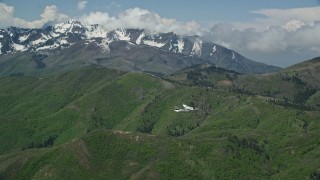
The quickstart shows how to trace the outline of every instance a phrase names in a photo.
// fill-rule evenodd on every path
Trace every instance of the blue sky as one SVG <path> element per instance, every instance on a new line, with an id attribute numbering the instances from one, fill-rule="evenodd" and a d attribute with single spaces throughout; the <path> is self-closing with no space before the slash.
<path id="1" fill-rule="evenodd" d="M 255 10 L 264 9 L 271 9 L 278 8 L 276 9 L 307 7 L 311 7 L 319 5 L 319 1 L 315 0 L 197 0 L 199 1 L 193 0 L 113 0 L 109 1 L 105 0 L 89 0 L 86 7 L 83 11 L 78 11 L 77 6 L 80 0 L 23 0 L 1 0 L 6 4 L 14 6 L 16 10 L 15 14 L 17 17 L 24 18 L 28 20 L 33 20 L 39 18 L 39 15 L 47 5 L 55 5 L 64 13 L 70 16 L 76 16 L 93 11 L 106 11 L 114 15 L 126 9 L 136 7 L 146 9 L 155 12 L 164 17 L 174 18 L 180 21 L 188 21 L 192 20 L 201 21 L 228 22 L 233 21 L 246 21 L 258 16 L 250 12 Z"/>
<path id="2" fill-rule="evenodd" d="M 79 0 L 78 0 L 0 0 L 0 28 L 11 26 L 16 26 L 30 28 L 40 28 L 48 22 L 53 23 L 63 22 L 69 19 L 76 19 L 87 24 L 100 24 L 109 30 L 116 28 L 143 28 L 158 32 L 167 32 L 172 31 L 178 34 L 185 35 L 193 35 L 195 34 L 203 36 L 208 40 L 234 50 L 245 56 L 254 60 L 283 67 L 291 65 L 320 55 L 320 0 Z"/>

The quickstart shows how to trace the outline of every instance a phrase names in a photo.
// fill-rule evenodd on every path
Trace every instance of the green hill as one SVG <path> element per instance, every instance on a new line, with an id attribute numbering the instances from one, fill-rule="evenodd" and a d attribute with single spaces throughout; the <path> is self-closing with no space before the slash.
<path id="1" fill-rule="evenodd" d="M 246 75 L 221 68 L 213 66 L 208 66 L 200 65 L 184 69 L 166 77 L 168 81 L 179 83 L 184 85 L 193 86 L 209 87 L 215 89 L 221 89 L 233 92 L 251 95 L 259 95 L 268 98 L 279 105 L 294 107 L 300 109 L 319 110 L 320 108 L 319 98 L 320 82 L 318 75 L 320 71 L 320 61 L 316 57 L 315 59 L 301 63 L 285 69 L 279 72 L 259 75 Z"/>
<path id="2" fill-rule="evenodd" d="M 320 112 L 315 107 L 317 93 L 298 103 L 292 99 L 301 88 L 307 88 L 310 84 L 298 74 L 291 74 L 285 70 L 280 73 L 256 76 L 244 75 L 212 66 L 202 66 L 185 69 L 163 79 L 145 73 L 129 73 L 122 71 L 103 68 L 99 66 L 90 66 L 52 76 L 36 77 L 0 77 L 0 179 L 210 179 L 302 179 L 319 177 L 320 136 L 319 127 Z M 182 109 L 182 104 L 194 107 L 194 111 L 177 112 L 173 110 Z M 261 86 L 271 89 L 277 87 L 280 91 L 273 94 L 262 90 Z M 282 101 L 281 92 L 289 99 Z M 289 80 L 281 78 L 287 72 Z"/>

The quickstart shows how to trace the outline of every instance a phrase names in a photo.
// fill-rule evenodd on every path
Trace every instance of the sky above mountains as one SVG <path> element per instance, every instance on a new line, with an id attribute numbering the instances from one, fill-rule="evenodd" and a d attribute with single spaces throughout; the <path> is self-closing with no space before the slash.
<path id="1" fill-rule="evenodd" d="M 30 0 L 26 1 L 16 0 L 0 0 L 0 27 L 16 26 L 30 28 L 39 28 L 51 24 L 59 22 L 63 22 L 69 19 L 75 19 L 88 24 L 102 24 L 105 28 L 109 30 L 117 28 L 145 28 L 157 32 L 166 32 L 173 31 L 179 34 L 186 35 L 202 35 L 208 40 L 212 41 L 234 50 L 254 60 L 284 67 L 314 57 L 319 56 L 320 50 L 320 0 L 314 0 L 243 0 L 239 1 L 231 0 L 203 0 L 199 1 L 189 0 L 163 0 L 159 1 L 151 0 L 119 0 L 115 1 L 97 0 L 84 1 L 78 0 Z"/>

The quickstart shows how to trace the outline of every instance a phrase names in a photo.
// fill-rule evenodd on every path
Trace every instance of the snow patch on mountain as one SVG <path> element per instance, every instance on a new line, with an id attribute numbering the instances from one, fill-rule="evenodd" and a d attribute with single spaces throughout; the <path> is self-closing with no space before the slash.
<path id="1" fill-rule="evenodd" d="M 166 43 L 159 43 L 152 40 L 145 40 L 143 41 L 145 45 L 147 45 L 159 48 L 163 47 Z"/>
<path id="2" fill-rule="evenodd" d="M 179 53 L 183 53 L 182 52 L 184 48 L 184 42 L 181 38 L 179 41 L 178 39 L 178 44 L 177 45 L 179 49 Z"/>
<path id="3" fill-rule="evenodd" d="M 232 59 L 235 59 L 235 55 L 233 51 L 232 54 Z"/>
<path id="4" fill-rule="evenodd" d="M 142 39 L 146 36 L 144 32 L 142 32 L 138 38 L 137 37 L 136 44 L 141 44 Z"/>
<path id="5" fill-rule="evenodd" d="M 67 23 L 59 23 L 61 24 L 57 24 L 53 26 L 54 28 L 54 32 L 57 33 L 63 34 L 67 32 L 71 27 L 71 24 Z"/>
<path id="6" fill-rule="evenodd" d="M 31 45 L 38 45 L 43 43 L 46 42 L 46 39 L 41 38 L 36 40 L 31 42 Z"/>
<path id="7" fill-rule="evenodd" d="M 2 43 L 0 41 L 0 55 L 2 54 L 2 50 L 1 52 L 2 47 Z"/>
<path id="8" fill-rule="evenodd" d="M 42 37 L 46 40 L 52 39 L 51 38 L 51 36 L 46 35 L 42 33 L 41 32 Z"/>
<path id="9" fill-rule="evenodd" d="M 201 41 L 198 37 L 194 43 L 190 56 L 194 56 L 201 57 L 202 53 L 202 39 Z"/>
<path id="10" fill-rule="evenodd" d="M 216 53 L 217 53 L 217 49 L 215 45 L 212 49 L 212 53 L 211 51 L 210 56 L 213 56 L 215 52 Z"/>
<path id="11" fill-rule="evenodd" d="M 117 29 L 115 32 L 118 40 L 129 41 L 130 41 L 131 37 L 130 39 L 130 34 L 127 34 L 125 29 Z"/>
<path id="12" fill-rule="evenodd" d="M 53 49 L 58 48 L 60 45 L 56 43 L 55 44 L 41 47 L 37 48 L 36 51 L 41 51 Z"/>
<path id="13" fill-rule="evenodd" d="M 26 41 L 29 37 L 31 35 L 29 34 L 19 37 L 19 41 L 22 42 Z"/>
<path id="14" fill-rule="evenodd" d="M 129 42 L 127 43 L 131 46 L 135 46 L 137 44 L 131 43 L 133 42 Z"/>
<path id="15" fill-rule="evenodd" d="M 107 31 L 100 26 L 98 25 L 93 25 L 91 26 L 86 26 L 86 34 L 87 38 L 91 39 L 92 38 L 106 38 L 107 36 Z"/>
<path id="16" fill-rule="evenodd" d="M 19 52 L 21 51 L 25 51 L 28 49 L 24 46 L 19 44 L 15 44 L 14 42 L 13 47 L 14 49 Z"/>
<path id="17" fill-rule="evenodd" d="M 50 32 L 50 36 L 55 38 L 60 36 L 61 35 L 52 31 Z"/>
<path id="18" fill-rule="evenodd" d="M 40 38 L 36 40 L 31 42 L 31 45 L 38 45 L 43 43 L 50 39 L 50 37 L 47 37 L 49 36 L 43 34 L 42 32 L 41 34 L 41 38 Z"/>
<path id="19" fill-rule="evenodd" d="M 184 48 L 184 41 L 181 39 L 177 40 L 175 44 L 172 39 L 171 41 L 170 39 L 170 44 L 169 51 L 171 51 L 175 53 L 182 53 L 182 52 Z"/>
<path id="20" fill-rule="evenodd" d="M 213 53 L 217 52 L 216 46 L 214 46 L 212 52 Z"/>
<path id="21" fill-rule="evenodd" d="M 62 39 L 58 40 L 59 43 L 63 45 L 64 44 L 68 44 L 68 41 L 66 39 L 60 38 Z"/>
<path id="22" fill-rule="evenodd" d="M 74 27 L 74 24 L 72 23 L 71 22 L 70 27 L 68 30 L 69 33 L 80 33 L 77 31 L 72 32 L 74 31 L 72 31 Z"/>
<path id="23" fill-rule="evenodd" d="M 77 22 L 73 22 L 72 21 L 71 26 L 68 32 L 73 33 L 77 33 L 78 34 L 83 32 L 78 30 L 81 29 L 83 27 Z M 74 27 L 78 27 L 79 29 L 77 30 L 75 30 L 76 28 Z"/>
<path id="24" fill-rule="evenodd" d="M 3 38 L 3 35 L 0 35 L 0 38 Z"/>

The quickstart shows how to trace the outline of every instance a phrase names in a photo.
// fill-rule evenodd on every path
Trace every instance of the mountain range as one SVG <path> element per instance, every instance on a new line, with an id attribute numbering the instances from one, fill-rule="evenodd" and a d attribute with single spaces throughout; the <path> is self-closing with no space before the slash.
<path id="1" fill-rule="evenodd" d="M 278 71 L 280 68 L 253 61 L 245 57 L 234 51 L 209 41 L 204 40 L 199 36 L 181 36 L 174 33 L 154 33 L 141 29 L 119 29 L 108 31 L 103 27 L 99 25 L 84 25 L 77 21 L 71 20 L 67 22 L 45 27 L 41 29 L 28 29 L 13 27 L 0 30 L 0 75 L 35 74 L 52 73 L 64 69 L 71 69 L 85 65 L 94 64 L 102 65 L 106 67 L 132 71 L 146 71 L 158 74 L 169 74 L 177 70 L 197 64 L 208 64 L 215 65 L 242 73 L 265 73 Z"/>
<path id="2" fill-rule="evenodd" d="M 43 76 L 17 76 L 0 78 L 0 179 L 319 179 L 320 125 L 320 80 L 318 75 L 320 67 L 320 59 L 316 58 L 272 73 L 255 75 L 241 73 L 208 64 L 196 65 L 182 69 L 168 75 L 160 77 L 148 73 L 127 71 L 106 68 L 100 65 L 90 65 L 64 72 Z"/>

